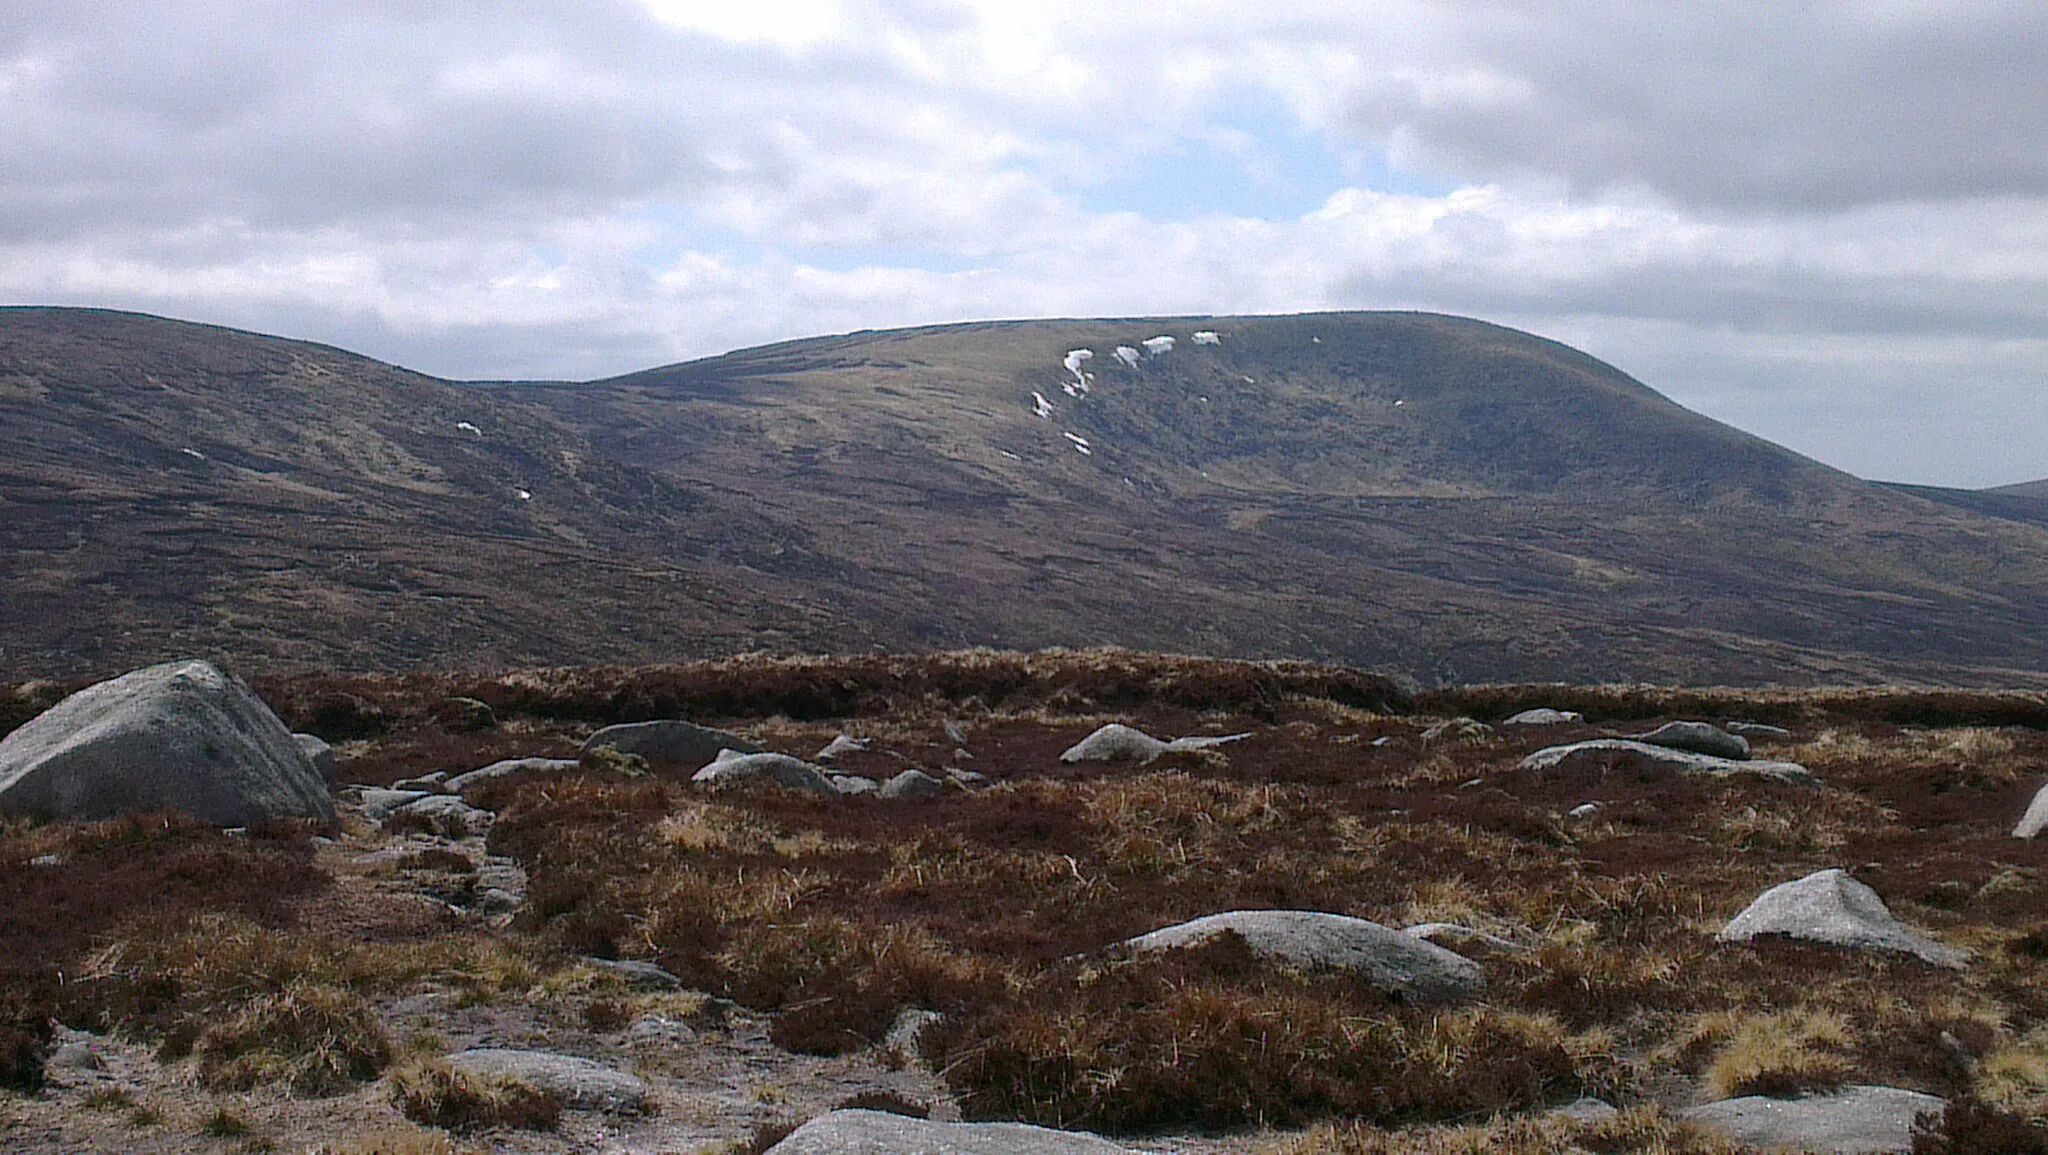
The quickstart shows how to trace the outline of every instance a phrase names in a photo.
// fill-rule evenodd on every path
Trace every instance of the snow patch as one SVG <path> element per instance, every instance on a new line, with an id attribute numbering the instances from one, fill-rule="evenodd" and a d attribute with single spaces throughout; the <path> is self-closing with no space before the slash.
<path id="1" fill-rule="evenodd" d="M 1142 341 L 1141 345 L 1148 355 L 1156 357 L 1172 351 L 1176 343 L 1176 339 L 1168 335 L 1161 335 Z"/>
<path id="2" fill-rule="evenodd" d="M 1193 342 L 1197 345 L 1209 345 L 1213 346 L 1221 344 L 1220 336 L 1216 331 L 1197 331 L 1192 334 Z"/>
<path id="3" fill-rule="evenodd" d="M 1126 345 L 1118 345 L 1114 351 L 1114 356 L 1128 368 L 1136 368 L 1140 362 L 1142 355 L 1137 348 Z"/>
<path id="4" fill-rule="evenodd" d="M 1035 390 L 1032 393 L 1034 413 L 1042 419 L 1050 419 L 1056 410 L 1054 404 L 1041 393 Z"/>

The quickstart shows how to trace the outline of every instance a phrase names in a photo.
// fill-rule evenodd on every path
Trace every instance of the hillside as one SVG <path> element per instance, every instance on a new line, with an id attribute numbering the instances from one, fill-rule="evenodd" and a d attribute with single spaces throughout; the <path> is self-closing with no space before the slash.
<path id="1" fill-rule="evenodd" d="M 254 668 L 375 670 L 664 660 L 735 652 L 1097 645 L 1255 657 L 1302 657 L 1396 670 L 1420 679 L 1722 682 L 2031 681 L 2048 661 L 2048 530 L 1862 481 L 1685 410 L 1603 363 L 1555 343 L 1476 321 L 1417 314 L 992 323 L 816 338 L 590 383 L 466 384 L 436 380 L 326 347 L 129 314 L 57 309 L 0 309 L 0 587 L 0 665 L 19 675 L 77 675 L 188 652 L 234 658 Z"/>

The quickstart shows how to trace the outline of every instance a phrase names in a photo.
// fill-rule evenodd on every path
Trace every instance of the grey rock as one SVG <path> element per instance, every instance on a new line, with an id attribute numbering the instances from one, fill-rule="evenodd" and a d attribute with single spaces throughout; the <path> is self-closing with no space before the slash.
<path id="1" fill-rule="evenodd" d="M 914 1007 L 901 1010 L 893 1021 L 882 1042 L 883 1049 L 909 1063 L 921 1059 L 920 1039 L 926 1030 L 942 1020 L 943 1016 L 937 1012 Z"/>
<path id="2" fill-rule="evenodd" d="M 697 1032 L 689 1024 L 658 1016 L 649 1015 L 635 1020 L 629 1027 L 627 1033 L 629 1042 L 633 1045 L 647 1047 L 677 1047 L 689 1044 L 696 1040 Z"/>
<path id="3" fill-rule="evenodd" d="M 2015 838 L 2030 839 L 2037 837 L 2044 828 L 2048 828 L 2048 785 L 2044 785 L 2034 796 L 2013 832 Z"/>
<path id="4" fill-rule="evenodd" d="M 1763 936 L 1776 936 L 1854 949 L 1895 951 L 1911 954 L 1933 965 L 1957 969 L 1966 966 L 1971 956 L 1968 951 L 1945 945 L 1915 933 L 1897 922 L 1874 890 L 1837 869 L 1828 869 L 1770 888 L 1725 926 L 1717 937 L 1720 942 L 1740 942 Z"/>
<path id="5" fill-rule="evenodd" d="M 1747 739 L 1753 742 L 1783 742 L 1791 740 L 1794 736 L 1790 730 L 1777 726 L 1759 723 L 1737 721 L 1728 723 L 1725 727 L 1730 733 Z"/>
<path id="6" fill-rule="evenodd" d="M 1121 723 L 1111 723 L 1099 728 L 1061 754 L 1060 761 L 1066 763 L 1085 761 L 1133 761 L 1149 764 L 1167 751 L 1167 743 Z"/>
<path id="7" fill-rule="evenodd" d="M 942 1123 L 875 1111 L 851 1109 L 830 1112 L 811 1120 L 768 1150 L 768 1155 L 1135 1155 L 1130 1150 L 1090 1133 L 1061 1131 L 1017 1123 Z"/>
<path id="8" fill-rule="evenodd" d="M 777 786 L 838 797 L 840 792 L 820 768 L 790 756 L 771 753 L 739 753 L 729 750 L 721 752 L 716 760 L 697 771 L 692 778 L 692 782 L 714 789 L 742 787 Z"/>
<path id="9" fill-rule="evenodd" d="M 331 787 L 338 779 L 338 759 L 332 746 L 325 740 L 313 734 L 295 733 L 291 736 L 302 752 L 327 784 Z"/>
<path id="10" fill-rule="evenodd" d="M 1819 779 L 1798 763 L 1761 760 L 1732 760 L 1629 740 L 1601 739 L 1541 749 L 1523 759 L 1520 766 L 1525 772 L 1616 765 L 1632 765 L 1677 773 L 1713 776 L 1752 775 L 1799 785 L 1818 786 Z"/>
<path id="11" fill-rule="evenodd" d="M 1459 924 L 1444 922 L 1428 922 L 1404 928 L 1402 933 L 1473 959 L 1482 959 L 1492 954 L 1527 954 L 1528 948 L 1510 939 Z"/>
<path id="12" fill-rule="evenodd" d="M 432 794 L 395 809 L 385 821 L 389 825 L 402 825 L 455 839 L 483 836 L 488 832 L 497 817 L 490 811 L 471 806 L 455 795 Z"/>
<path id="13" fill-rule="evenodd" d="M 744 754 L 763 753 L 763 748 L 736 735 L 674 719 L 608 726 L 595 732 L 583 743 L 582 752 L 587 753 L 599 747 L 610 747 L 623 754 L 638 754 L 650 763 L 670 763 L 702 765 L 714 759 L 722 749 L 731 749 Z"/>
<path id="14" fill-rule="evenodd" d="M 393 781 L 391 788 L 395 790 L 420 792 L 434 794 L 446 792 L 446 771 L 437 771 L 427 775 Z"/>
<path id="15" fill-rule="evenodd" d="M 868 744 L 866 740 L 854 738 L 845 734 L 841 734 L 836 736 L 814 755 L 814 761 L 827 762 L 843 754 L 865 751 Z"/>
<path id="16" fill-rule="evenodd" d="M 965 787 L 974 788 L 987 784 L 991 779 L 986 774 L 954 768 L 947 769 L 947 775 L 950 780 Z"/>
<path id="17" fill-rule="evenodd" d="M 466 733 L 495 729 L 497 725 L 495 713 L 487 703 L 471 697 L 453 696 L 441 700 L 429 711 L 433 720 L 451 732 Z"/>
<path id="18" fill-rule="evenodd" d="M 432 795 L 419 791 L 407 791 L 370 787 L 359 791 L 356 796 L 364 816 L 373 821 L 381 821 L 400 808 L 412 804 Z"/>
<path id="19" fill-rule="evenodd" d="M 1580 1122 L 1595 1122 L 1612 1117 L 1620 1113 L 1616 1107 L 1602 1099 L 1588 1096 L 1579 1098 L 1571 1103 L 1548 1111 L 1548 1115 Z"/>
<path id="20" fill-rule="evenodd" d="M 471 901 L 469 908 L 480 914 L 491 916 L 510 914 L 518 910 L 523 904 L 523 895 L 500 887 L 479 887 Z"/>
<path id="21" fill-rule="evenodd" d="M 1602 804 L 1597 802 L 1588 802 L 1572 808 L 1567 813 L 1567 818 L 1577 821 L 1584 821 L 1593 818 L 1602 808 Z"/>
<path id="22" fill-rule="evenodd" d="M 1634 740 L 1652 745 L 1737 761 L 1749 759 L 1751 752 L 1748 740 L 1708 723 L 1691 721 L 1673 721 L 1645 734 L 1636 736 Z"/>
<path id="23" fill-rule="evenodd" d="M 679 989 L 684 985 L 680 978 L 656 964 L 642 960 L 614 960 L 591 957 L 584 957 L 583 962 L 623 978 L 633 989 L 661 991 Z"/>
<path id="24" fill-rule="evenodd" d="M 910 799 L 937 796 L 945 791 L 945 783 L 941 780 L 916 769 L 906 769 L 883 784 L 879 792 L 881 797 L 893 799 Z"/>
<path id="25" fill-rule="evenodd" d="M 282 721 L 240 681 L 197 659 L 144 668 L 77 692 L 0 739 L 0 809 L 69 818 L 98 819 L 154 810 L 175 810 L 221 826 L 248 826 L 269 818 L 308 817 L 331 822 L 335 815 L 327 784 Z"/>
<path id="26" fill-rule="evenodd" d="M 556 773 L 574 769 L 579 765 L 579 760 L 535 757 L 502 760 L 451 778 L 444 784 L 452 792 L 463 793 L 500 778 L 527 772 Z"/>
<path id="27" fill-rule="evenodd" d="M 588 1059 L 543 1052 L 502 1049 L 475 1049 L 448 1055 L 445 1061 L 454 1069 L 488 1079 L 502 1079 L 523 1084 L 560 1099 L 567 1106 L 579 1109 L 625 1112 L 645 1110 L 649 1102 L 649 1087 L 639 1078 Z"/>
<path id="28" fill-rule="evenodd" d="M 1249 732 L 1217 736 L 1196 735 L 1180 737 L 1167 742 L 1167 751 L 1190 751 L 1207 749 L 1240 741 L 1252 736 Z"/>
<path id="29" fill-rule="evenodd" d="M 1503 720 L 1501 726 L 1548 726 L 1581 723 L 1584 717 L 1579 712 L 1563 711 L 1550 708 L 1536 708 L 1520 712 Z"/>
<path id="30" fill-rule="evenodd" d="M 1494 733 L 1494 728 L 1465 716 L 1439 722 L 1427 727 L 1420 736 L 1423 742 L 1470 740 L 1483 738 Z"/>
<path id="31" fill-rule="evenodd" d="M 46 1061 L 45 1067 L 64 1070 L 94 1071 L 104 1069 L 106 1064 L 97 1047 L 93 1043 L 82 1041 L 68 1041 L 58 1046 Z"/>
<path id="32" fill-rule="evenodd" d="M 880 789 L 881 785 L 871 778 L 852 775 L 831 775 L 830 780 L 840 794 L 850 796 L 876 794 Z"/>
<path id="33" fill-rule="evenodd" d="M 39 868 L 51 868 L 62 866 L 65 861 L 62 855 L 55 853 L 47 853 L 30 858 L 28 865 Z"/>
<path id="34" fill-rule="evenodd" d="M 1902 1089 L 1856 1085 L 1833 1093 L 1788 1099 L 1754 1096 L 1725 1100 L 1685 1110 L 1681 1117 L 1716 1130 L 1738 1142 L 1774 1149 L 1784 1147 L 1840 1153 L 1901 1153 L 1911 1151 L 1914 1120 L 1922 1113 L 1939 1112 L 1946 1104 L 1939 1098 Z"/>
<path id="35" fill-rule="evenodd" d="M 1229 930 L 1239 935 L 1254 953 L 1306 968 L 1326 968 L 1355 972 L 1377 989 L 1413 1002 L 1430 1003 L 1458 1001 L 1478 997 L 1485 987 L 1482 969 L 1469 959 L 1431 943 L 1371 921 L 1316 911 L 1252 910 L 1210 915 L 1133 938 L 1124 945 L 1138 951 L 1161 950 L 1195 944 Z"/>

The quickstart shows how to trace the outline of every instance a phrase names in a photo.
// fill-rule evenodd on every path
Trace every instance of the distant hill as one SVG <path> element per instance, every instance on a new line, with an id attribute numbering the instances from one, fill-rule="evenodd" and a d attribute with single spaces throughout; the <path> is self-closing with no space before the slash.
<path id="1" fill-rule="evenodd" d="M 2048 529 L 1916 491 L 1867 483 L 1686 410 L 1616 370 L 1568 347 L 1479 321 L 1413 313 L 984 323 L 803 340 L 589 383 L 462 384 L 437 380 L 320 346 L 128 314 L 56 309 L 0 309 L 0 666 L 21 676 L 114 667 L 175 652 L 212 653 L 258 667 L 368 669 L 646 661 L 734 652 L 1117 644 L 1152 650 L 1333 660 L 1439 679 L 1726 682 L 2037 681 L 2048 668 Z"/>

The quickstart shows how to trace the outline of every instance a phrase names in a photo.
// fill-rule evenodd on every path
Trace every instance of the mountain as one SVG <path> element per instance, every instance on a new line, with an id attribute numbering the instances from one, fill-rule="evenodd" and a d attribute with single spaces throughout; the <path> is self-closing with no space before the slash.
<path id="1" fill-rule="evenodd" d="M 1111 645 L 1180 652 L 1314 658 L 1404 671 L 1421 679 L 1723 682 L 2048 682 L 2048 528 L 1849 476 L 1691 412 L 1601 362 L 1554 342 L 1473 320 L 1412 313 L 986 323 L 820 337 L 587 383 L 456 383 L 429 378 L 326 347 L 128 314 L 54 309 L 0 309 L 1 666 L 27 675 L 106 669 L 175 652 L 209 653 L 258 667 L 362 669 L 654 661 L 726 652 Z"/>

